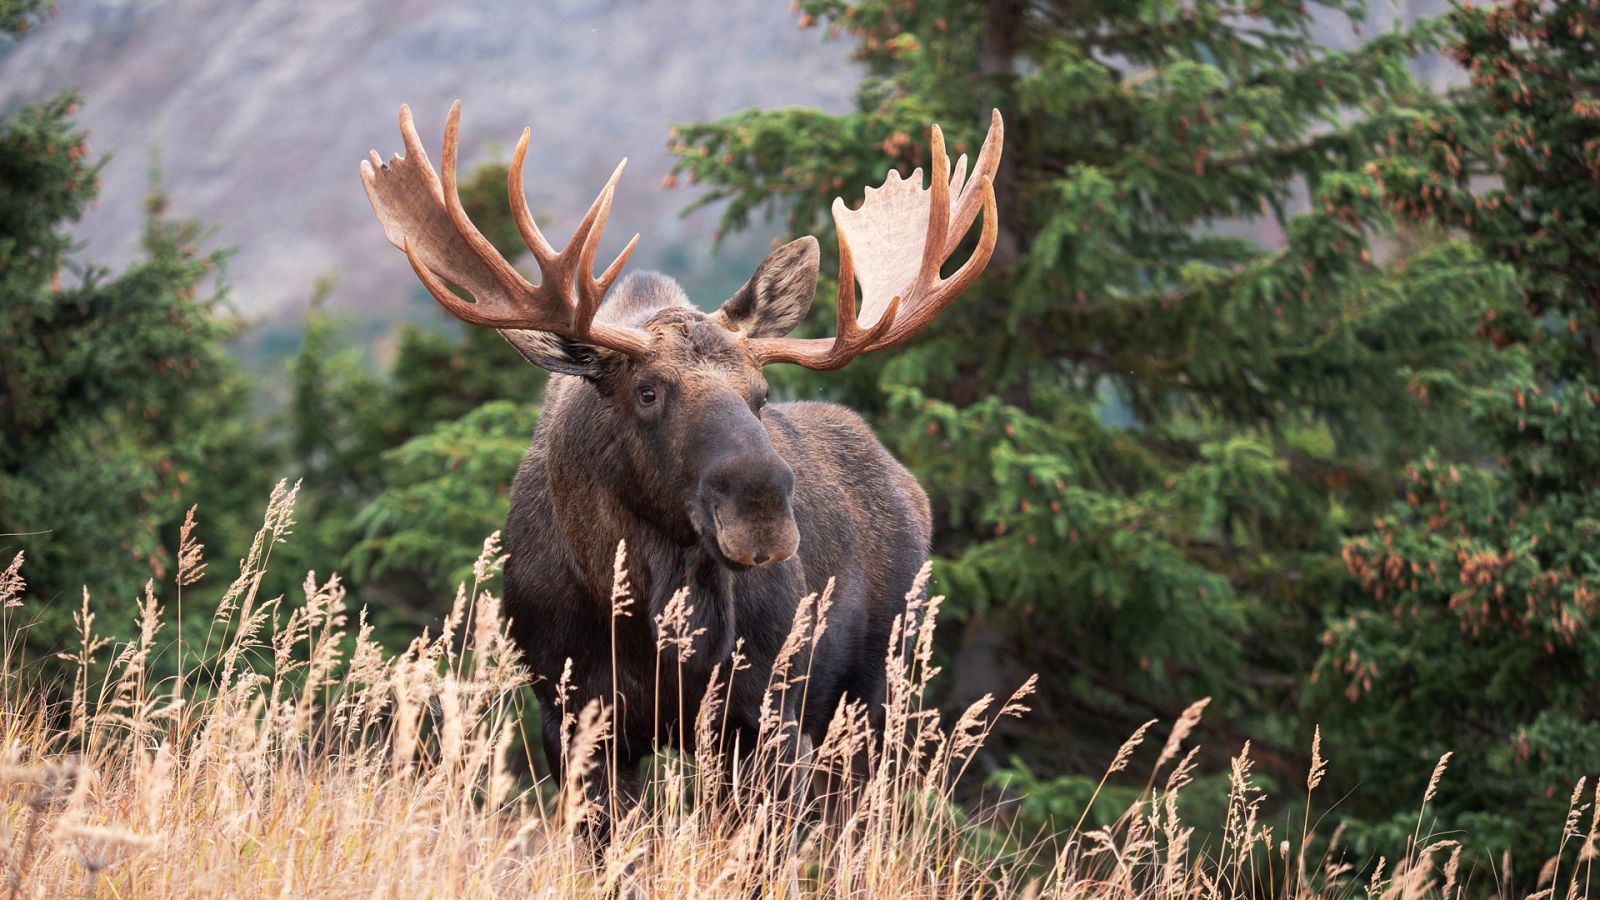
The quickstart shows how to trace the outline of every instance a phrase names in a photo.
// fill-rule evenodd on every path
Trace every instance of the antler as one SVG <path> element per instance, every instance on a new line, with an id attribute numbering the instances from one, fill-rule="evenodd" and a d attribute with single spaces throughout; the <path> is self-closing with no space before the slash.
<path id="1" fill-rule="evenodd" d="M 960 156 L 951 175 L 940 126 L 932 125 L 933 164 L 930 188 L 922 188 L 920 167 L 907 180 L 891 169 L 882 187 L 867 188 L 861 208 L 851 211 L 840 197 L 832 204 L 840 254 L 836 337 L 817 339 L 768 338 L 750 340 L 749 345 L 763 365 L 787 361 L 821 371 L 841 368 L 859 355 L 905 342 L 928 324 L 982 272 L 991 257 L 997 236 L 997 210 L 992 184 L 1003 148 L 1003 121 L 996 109 L 969 182 L 966 177 L 966 155 Z M 948 278 L 939 278 L 940 269 L 969 229 L 980 208 L 984 211 L 980 242 L 970 258 Z M 860 280 L 863 298 L 861 314 L 856 313 L 855 281 Z"/>
<path id="2" fill-rule="evenodd" d="M 618 165 L 566 246 L 558 251 L 544 238 L 526 204 L 521 170 L 531 134 L 524 128 L 508 171 L 508 193 L 515 223 L 541 272 L 541 283 L 536 286 L 525 280 L 473 225 L 461 204 L 457 187 L 457 144 L 461 103 L 457 100 L 449 112 L 443 139 L 443 182 L 433 170 L 414 127 L 409 106 L 400 108 L 400 126 L 406 153 L 384 164 L 375 149 L 361 165 L 362 179 L 370 201 L 391 243 L 405 252 L 415 272 L 433 297 L 453 315 L 471 324 L 502 329 L 529 329 L 552 333 L 638 357 L 646 351 L 653 336 L 639 329 L 594 321 L 595 312 L 638 241 L 637 234 L 597 279 L 593 274 L 594 259 L 607 220 L 615 188 L 627 160 Z M 454 285 L 469 294 L 475 303 L 459 298 L 447 285 Z"/>

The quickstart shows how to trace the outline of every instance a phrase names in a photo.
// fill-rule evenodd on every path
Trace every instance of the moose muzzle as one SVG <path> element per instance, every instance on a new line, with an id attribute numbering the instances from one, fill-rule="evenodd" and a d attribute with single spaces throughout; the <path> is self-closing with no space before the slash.
<path id="1" fill-rule="evenodd" d="M 799 536 L 792 510 L 793 470 L 774 450 L 748 451 L 724 457 L 711 467 L 700 483 L 700 499 L 714 530 L 714 539 L 723 556 L 736 565 L 751 566 L 780 562 L 794 555 L 798 548 Z"/>

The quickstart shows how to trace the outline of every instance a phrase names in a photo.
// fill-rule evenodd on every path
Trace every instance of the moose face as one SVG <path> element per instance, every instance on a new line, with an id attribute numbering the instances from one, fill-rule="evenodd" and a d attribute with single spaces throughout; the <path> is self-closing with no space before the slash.
<path id="1" fill-rule="evenodd" d="M 686 521 L 703 545 L 727 566 L 738 567 L 780 562 L 796 553 L 799 537 L 792 511 L 793 471 L 773 447 L 761 418 L 767 399 L 767 383 L 740 336 L 705 314 L 675 306 L 655 314 L 644 328 L 658 336 L 650 353 L 640 360 L 623 363 L 603 387 L 632 441 L 644 452 L 632 455 L 650 460 L 662 484 L 667 516 Z"/>
<path id="2" fill-rule="evenodd" d="M 640 273 L 622 281 L 606 300 L 599 317 L 639 329 L 649 337 L 646 351 L 637 357 L 581 343 L 509 331 L 504 334 L 530 362 L 557 372 L 581 376 L 602 398 L 608 421 L 597 430 L 614 461 L 606 476 L 616 494 L 674 534 L 698 541 L 724 565 L 735 568 L 781 562 L 795 554 L 800 536 L 792 513 L 793 470 L 774 448 L 762 419 L 769 388 L 749 340 L 785 335 L 809 310 L 816 285 L 818 250 L 814 238 L 803 238 L 773 252 L 758 268 L 754 276 L 714 314 L 695 310 L 676 283 L 658 273 Z"/>

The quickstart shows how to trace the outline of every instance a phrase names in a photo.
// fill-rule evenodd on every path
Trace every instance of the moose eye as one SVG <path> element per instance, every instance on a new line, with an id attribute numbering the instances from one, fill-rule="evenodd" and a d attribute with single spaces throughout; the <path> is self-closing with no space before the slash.
<path id="1" fill-rule="evenodd" d="M 657 391 L 652 387 L 645 386 L 638 389 L 638 398 L 640 403 L 646 405 L 653 404 L 657 399 Z"/>

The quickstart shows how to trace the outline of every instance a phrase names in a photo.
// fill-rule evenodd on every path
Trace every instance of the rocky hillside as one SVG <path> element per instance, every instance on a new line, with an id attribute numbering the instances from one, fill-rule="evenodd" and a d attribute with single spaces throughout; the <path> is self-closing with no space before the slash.
<path id="1" fill-rule="evenodd" d="M 343 0 L 321 3 L 251 0 L 60 0 L 58 11 L 20 43 L 0 47 L 0 112 L 74 85 L 86 95 L 81 117 L 97 149 L 117 151 L 104 173 L 101 200 L 80 225 L 84 258 L 115 263 L 134 255 L 152 160 L 157 160 L 176 212 L 217 225 L 219 244 L 238 248 L 228 271 L 238 309 L 268 324 L 296 318 L 319 272 L 340 276 L 334 305 L 376 325 L 423 309 L 406 261 L 381 237 L 357 177 L 358 162 L 374 147 L 386 156 L 401 149 L 395 118 L 401 102 L 410 103 L 434 160 L 445 113 L 454 98 L 463 99 L 463 160 L 505 157 L 525 124 L 535 129 L 528 165 L 529 201 L 563 241 L 620 157 L 630 157 L 604 248 L 615 252 L 635 230 L 644 234 L 634 265 L 661 268 L 707 290 L 724 288 L 730 258 L 755 257 L 767 237 L 753 234 L 715 259 L 708 255 L 715 211 L 679 218 L 692 193 L 660 187 L 671 164 L 664 148 L 671 122 L 703 120 L 755 104 L 846 108 L 860 73 L 847 61 L 848 47 L 798 29 L 786 3 L 713 0 L 474 0 Z"/>

